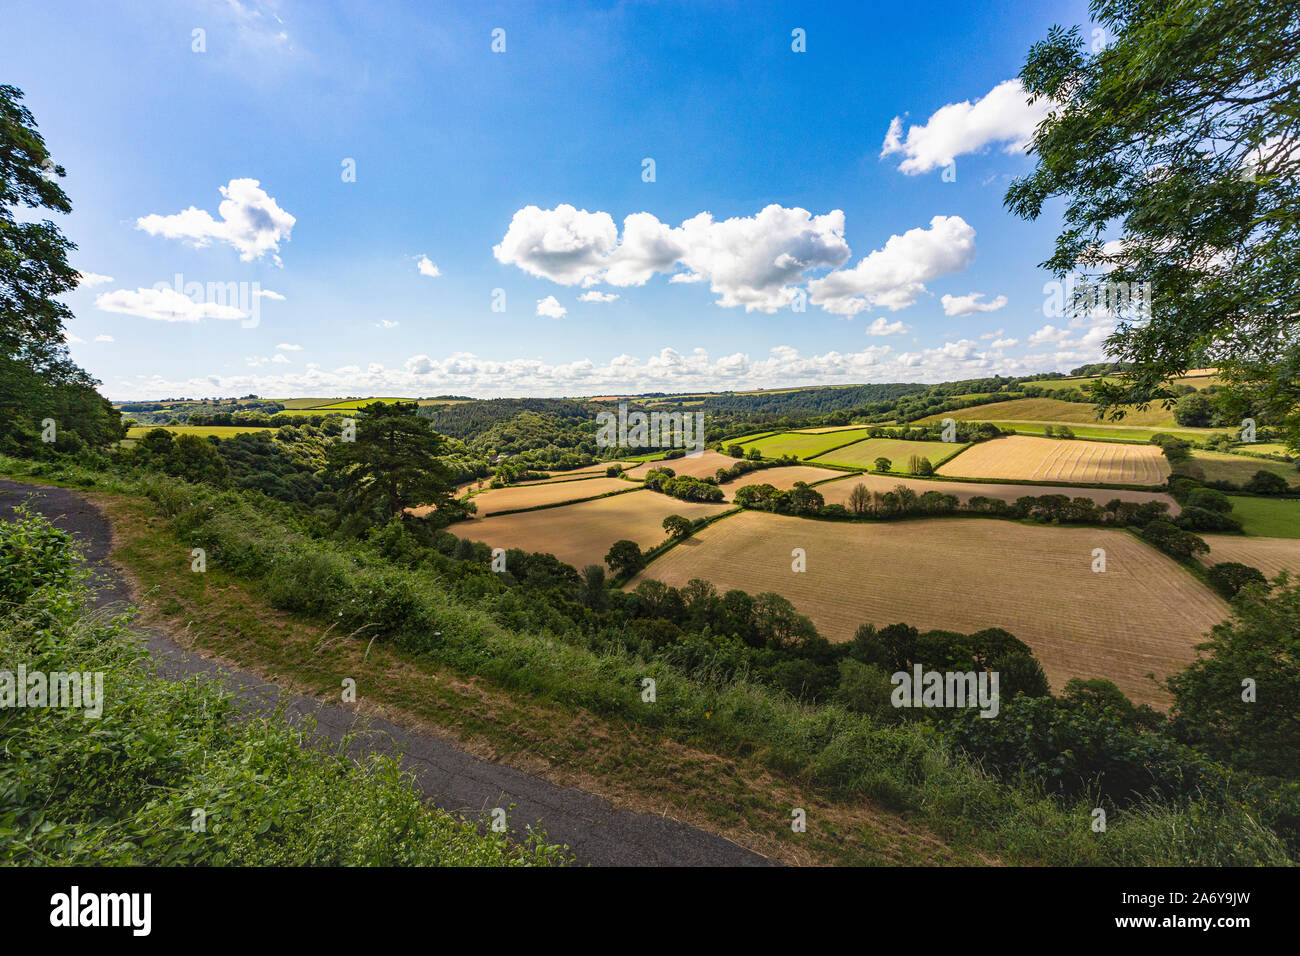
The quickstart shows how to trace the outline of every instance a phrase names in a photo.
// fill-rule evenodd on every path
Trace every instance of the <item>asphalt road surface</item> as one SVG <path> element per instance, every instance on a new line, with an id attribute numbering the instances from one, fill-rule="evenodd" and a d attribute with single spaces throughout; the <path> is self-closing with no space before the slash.
<path id="1" fill-rule="evenodd" d="M 318 733 L 336 743 L 351 731 L 358 734 L 351 751 L 400 754 L 403 768 L 411 772 L 431 803 L 480 822 L 493 808 L 514 806 L 510 825 L 541 824 L 549 842 L 567 844 L 579 864 L 602 866 L 767 866 L 772 862 L 719 836 L 666 818 L 615 809 L 600 797 L 554 784 L 508 766 L 478 759 L 446 741 L 413 733 L 381 719 L 361 718 L 342 708 L 288 693 L 250 674 L 229 669 L 178 646 L 162 632 L 140 628 L 161 674 L 176 681 L 198 674 L 224 679 L 229 689 L 253 709 L 273 708 L 285 700 L 289 714 L 314 717 Z M 102 606 L 131 600 L 124 581 L 106 562 L 111 542 L 110 525 L 101 511 L 76 492 L 54 487 L 36 487 L 0 478 L 0 518 L 8 519 L 14 506 L 24 502 L 79 539 L 91 564 L 102 577 L 95 603 Z"/>

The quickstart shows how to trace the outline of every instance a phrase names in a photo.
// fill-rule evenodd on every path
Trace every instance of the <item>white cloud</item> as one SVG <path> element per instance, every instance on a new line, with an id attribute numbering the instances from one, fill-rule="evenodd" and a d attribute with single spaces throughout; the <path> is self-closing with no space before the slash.
<path id="1" fill-rule="evenodd" d="M 270 290 L 257 289 L 253 294 L 257 297 L 267 298 L 276 301 L 285 301 L 286 297 L 280 293 Z"/>
<path id="2" fill-rule="evenodd" d="M 188 241 L 198 247 L 206 247 L 214 239 L 226 242 L 237 250 L 242 261 L 253 261 L 270 252 L 274 262 L 280 266 L 279 247 L 280 241 L 288 241 L 296 219 L 282 208 L 261 188 L 258 179 L 234 179 L 220 189 L 224 198 L 217 209 L 222 219 L 216 220 L 210 213 L 192 206 L 182 212 L 166 216 L 153 214 L 137 219 L 136 227 L 150 234 Z"/>
<path id="3" fill-rule="evenodd" d="M 205 318 L 225 319 L 230 320 L 245 318 L 248 314 L 235 307 L 216 303 L 197 302 L 175 289 L 163 287 L 155 289 L 119 290 L 99 294 L 95 300 L 95 306 L 104 311 L 131 315 L 160 321 L 175 322 L 197 322 Z"/>
<path id="4" fill-rule="evenodd" d="M 852 268 L 833 272 L 808 284 L 811 301 L 832 314 L 855 315 L 868 308 L 879 307 L 894 311 L 911 306 L 926 289 L 924 283 L 946 274 L 963 270 L 973 261 L 975 254 L 975 230 L 959 216 L 934 216 L 927 228 L 918 227 L 890 238 L 883 248 L 872 252 Z"/>
<path id="5" fill-rule="evenodd" d="M 431 277 L 437 277 L 442 274 L 434 262 L 426 255 L 421 255 L 418 261 L 417 266 L 419 273 L 424 276 Z"/>
<path id="6" fill-rule="evenodd" d="M 381 321 L 374 327 L 388 329 L 399 327 L 398 321 L 384 320 L 380 320 Z"/>
<path id="7" fill-rule="evenodd" d="M 554 296 L 548 296 L 537 301 L 536 311 L 536 315 L 558 319 L 567 314 L 567 309 L 561 305 Z"/>
<path id="8" fill-rule="evenodd" d="M 963 316 L 978 312 L 993 312 L 1004 307 L 1008 301 L 1006 296 L 1000 295 L 990 302 L 984 303 L 977 301 L 984 297 L 982 293 L 972 293 L 962 296 L 942 295 L 941 302 L 946 316 Z"/>
<path id="9" fill-rule="evenodd" d="M 593 290 L 579 294 L 578 300 L 583 302 L 598 303 L 609 303 L 619 298 L 619 294 L 605 293 Z"/>
<path id="10" fill-rule="evenodd" d="M 1030 346 L 1036 346 L 1050 343 L 1058 344 L 1069 338 L 1071 334 L 1068 329 L 1062 329 L 1048 323 L 1038 330 L 1030 334 L 1027 341 Z"/>
<path id="11" fill-rule="evenodd" d="M 301 351 L 303 347 L 299 344 L 281 343 L 276 346 L 276 349 L 282 351 Z"/>
<path id="12" fill-rule="evenodd" d="M 100 334 L 95 336 L 94 342 L 111 343 L 115 341 L 112 335 L 104 334 Z"/>
<path id="13" fill-rule="evenodd" d="M 92 272 L 79 272 L 79 285 L 87 287 L 92 287 L 98 285 L 110 283 L 114 281 L 113 277 Z"/>
<path id="14" fill-rule="evenodd" d="M 849 256 L 841 210 L 814 217 L 805 209 L 769 205 L 754 216 L 716 221 L 705 211 L 673 228 L 645 211 L 625 217 L 621 241 L 613 217 L 604 211 L 592 213 L 565 203 L 547 211 L 530 205 L 516 212 L 502 241 L 492 249 L 497 260 L 559 284 L 589 287 L 601 281 L 619 287 L 642 285 L 657 273 L 669 273 L 683 265 L 687 271 L 673 274 L 670 283 L 709 282 L 719 305 L 771 312 L 791 303 L 806 271 L 840 266 Z"/>
<path id="15" fill-rule="evenodd" d="M 1003 349 L 1015 346 L 1020 341 L 1016 338 L 997 338 L 992 342 L 990 347 L 994 349 Z"/>
<path id="16" fill-rule="evenodd" d="M 74 334 L 68 333 L 66 337 L 67 342 L 71 344 L 84 344 L 85 340 Z"/>
<path id="17" fill-rule="evenodd" d="M 1017 78 L 998 83 L 987 95 L 973 103 L 966 101 L 946 105 L 935 112 L 924 125 L 911 125 L 904 138 L 902 117 L 894 117 L 887 132 L 880 157 L 901 154 L 905 157 L 897 168 L 905 174 L 916 175 L 949 165 L 956 156 L 979 152 L 993 144 L 1002 144 L 1007 154 L 1023 152 L 1037 125 L 1050 111 L 1050 102 L 1042 98 L 1029 105 L 1023 86 Z"/>
<path id="18" fill-rule="evenodd" d="M 271 362 L 279 364 L 290 364 L 291 360 L 282 354 L 277 353 L 277 354 L 273 356 Z"/>
<path id="19" fill-rule="evenodd" d="M 866 329 L 866 334 L 876 336 L 885 336 L 905 334 L 907 332 L 912 328 L 900 321 L 890 323 L 883 317 L 879 317 Z"/>

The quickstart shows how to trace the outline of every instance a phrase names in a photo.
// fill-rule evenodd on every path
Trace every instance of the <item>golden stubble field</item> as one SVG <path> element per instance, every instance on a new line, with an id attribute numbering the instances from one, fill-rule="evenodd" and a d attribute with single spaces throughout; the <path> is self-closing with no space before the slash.
<path id="1" fill-rule="evenodd" d="M 901 483 L 920 495 L 928 491 L 956 495 L 963 503 L 978 495 L 1013 502 L 1021 497 L 1063 494 L 1071 498 L 1086 497 L 1102 505 L 1114 499 L 1139 503 L 1158 500 L 1167 504 L 1171 515 L 1177 515 L 1182 509 L 1170 495 L 1126 489 L 1093 489 L 1064 486 L 1005 484 L 977 482 L 939 481 L 871 474 L 859 474 L 829 482 L 817 487 L 827 504 L 835 503 L 848 506 L 849 496 L 854 486 L 861 483 L 873 492 L 889 492 Z"/>
<path id="2" fill-rule="evenodd" d="M 633 540 L 644 550 L 659 544 L 667 538 L 661 521 L 674 513 L 693 520 L 728 510 L 728 505 L 683 502 L 642 488 L 631 493 L 535 511 L 486 518 L 452 524 L 446 529 L 461 537 L 484 542 L 492 547 L 549 553 L 579 569 L 589 564 L 603 564 L 604 556 L 615 541 L 622 539 Z"/>
<path id="3" fill-rule="evenodd" d="M 871 523 L 820 522 L 744 511 L 717 522 L 663 555 L 628 585 L 649 577 L 679 586 L 696 577 L 709 580 L 722 592 L 735 587 L 754 594 L 772 590 L 787 597 L 832 641 L 848 641 L 861 623 L 881 625 L 903 622 L 924 630 L 945 629 L 968 633 L 987 627 L 1003 627 L 1031 646 L 1056 692 L 1072 677 L 1110 678 L 1135 702 L 1164 706 L 1168 698 L 1144 677 L 1153 671 L 1159 679 L 1178 671 L 1194 658 L 1194 647 L 1229 612 L 1226 603 L 1184 569 L 1127 533 L 1108 529 L 1029 526 L 1003 520 L 950 518 Z M 1094 548 L 1105 548 L 1107 568 L 1103 574 L 1091 571 Z M 792 549 L 805 549 L 807 571 L 792 572 Z"/>
<path id="4" fill-rule="evenodd" d="M 700 455 L 694 457 L 689 454 L 681 458 L 670 460 L 653 461 L 646 463 L 647 467 L 641 468 L 632 474 L 642 479 L 648 471 L 655 468 L 666 467 L 672 469 L 676 476 L 686 476 L 698 478 L 713 477 L 719 468 L 729 468 L 739 460 L 706 448 Z"/>
<path id="5" fill-rule="evenodd" d="M 779 490 L 790 490 L 797 481 L 811 484 L 833 478 L 842 472 L 808 466 L 786 466 L 753 471 L 721 486 L 728 501 L 732 500 L 736 490 L 747 485 L 771 484 Z"/>
<path id="6" fill-rule="evenodd" d="M 998 438 L 976 444 L 938 468 L 937 472 L 947 476 L 1021 480 L 1158 485 L 1168 477 L 1170 470 L 1161 450 L 1157 446 L 1054 439 L 1015 435 Z"/>
<path id="7" fill-rule="evenodd" d="M 591 498 L 612 492 L 627 491 L 638 488 L 636 483 L 617 478 L 594 477 L 580 480 L 532 483 L 495 489 L 488 488 L 470 498 L 476 504 L 478 516 L 486 516 L 498 512 Z"/>
<path id="8" fill-rule="evenodd" d="M 1220 562 L 1236 562 L 1257 568 L 1271 579 L 1284 569 L 1294 575 L 1300 575 L 1300 539 L 1213 534 L 1200 535 L 1211 548 L 1210 554 L 1201 556 L 1201 560 L 1207 567 Z"/>

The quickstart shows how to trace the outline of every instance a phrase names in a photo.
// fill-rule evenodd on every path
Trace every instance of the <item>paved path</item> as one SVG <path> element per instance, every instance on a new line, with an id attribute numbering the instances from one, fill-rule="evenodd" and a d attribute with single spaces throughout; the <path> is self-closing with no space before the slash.
<path id="1" fill-rule="evenodd" d="M 272 707 L 285 699 L 289 713 L 314 717 L 318 732 L 336 743 L 347 733 L 364 726 L 351 750 L 401 754 L 403 767 L 414 774 L 425 795 L 439 807 L 478 819 L 495 808 L 513 805 L 512 825 L 540 822 L 550 842 L 568 844 L 580 864 L 601 865 L 737 866 L 770 864 L 768 860 L 714 834 L 661 817 L 614 809 L 601 797 L 556 785 L 513 768 L 479 759 L 443 740 L 413 733 L 384 720 L 359 718 L 343 708 L 285 692 L 253 675 L 229 669 L 178 646 L 163 633 L 140 628 L 163 676 L 179 680 L 199 673 L 225 679 L 233 692 L 255 709 Z M 110 525 L 101 511 L 76 492 L 52 487 L 35 487 L 0 478 L 0 518 L 7 519 L 15 505 L 27 500 L 31 507 L 80 539 L 90 562 L 104 577 L 95 601 L 101 606 L 131 600 L 123 579 L 106 563 L 111 543 Z"/>

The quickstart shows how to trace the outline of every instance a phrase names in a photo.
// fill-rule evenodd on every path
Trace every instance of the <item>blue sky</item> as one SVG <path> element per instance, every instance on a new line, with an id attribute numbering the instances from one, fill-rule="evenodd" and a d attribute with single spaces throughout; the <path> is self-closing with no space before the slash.
<path id="1" fill-rule="evenodd" d="M 22 88 L 65 179 L 75 212 L 61 219 L 87 283 L 70 296 L 72 353 L 114 399 L 212 395 L 571 395 L 881 381 L 920 381 L 1053 370 L 1099 360 L 1107 325 L 1045 316 L 1042 262 L 1050 253 L 1059 211 L 1027 224 L 1002 209 L 1007 182 L 1033 167 L 1017 144 L 1045 107 L 1027 106 L 1013 82 L 1028 49 L 1054 23 L 1089 25 L 1085 3 L 781 3 L 315 4 L 214 1 L 164 4 L 18 2 L 0 44 L 1 80 Z M 504 30 L 504 53 L 492 50 L 495 29 Z M 228 299 L 206 285 L 235 283 Z"/>

